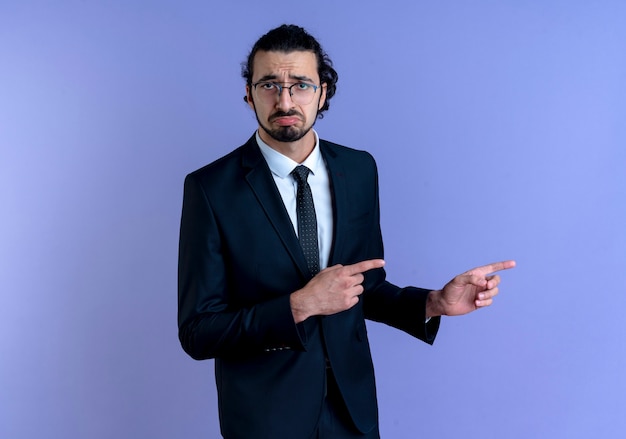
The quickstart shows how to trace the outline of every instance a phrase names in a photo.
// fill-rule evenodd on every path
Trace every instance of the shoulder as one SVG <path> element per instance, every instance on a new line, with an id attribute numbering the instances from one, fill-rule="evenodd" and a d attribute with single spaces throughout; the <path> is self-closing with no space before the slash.
<path id="1" fill-rule="evenodd" d="M 204 180 L 221 179 L 229 175 L 239 175 L 245 167 L 254 167 L 262 160 L 262 156 L 255 141 L 253 136 L 244 144 L 236 148 L 229 153 L 202 167 L 188 174 L 186 179 L 195 179 Z"/>
<path id="2" fill-rule="evenodd" d="M 340 160 L 346 160 L 352 163 L 359 164 L 367 164 L 375 166 L 375 159 L 369 152 L 349 147 L 325 140 L 320 139 L 320 147 L 322 154 L 326 157 L 331 157 Z"/>
<path id="3" fill-rule="evenodd" d="M 352 176 L 359 176 L 362 178 L 373 178 L 377 179 L 377 166 L 374 158 L 369 152 L 348 147 L 324 140 L 320 140 L 320 146 L 321 152 L 331 172 L 345 172 Z"/>

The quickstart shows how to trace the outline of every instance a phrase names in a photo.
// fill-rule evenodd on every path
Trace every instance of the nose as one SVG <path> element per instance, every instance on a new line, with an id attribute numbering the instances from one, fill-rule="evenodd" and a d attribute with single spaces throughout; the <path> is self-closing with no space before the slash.
<path id="1" fill-rule="evenodd" d="M 278 96 L 277 108 L 281 110 L 287 110 L 292 108 L 293 107 L 293 103 L 289 88 L 287 87 L 283 87 Z"/>

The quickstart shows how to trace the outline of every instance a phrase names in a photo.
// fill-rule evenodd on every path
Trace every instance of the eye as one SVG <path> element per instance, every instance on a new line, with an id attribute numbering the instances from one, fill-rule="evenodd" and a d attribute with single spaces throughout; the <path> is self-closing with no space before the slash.
<path id="1" fill-rule="evenodd" d="M 311 85 L 306 83 L 300 82 L 301 83 L 297 83 L 296 86 L 297 89 L 303 91 L 307 90 L 312 87 L 311 86 Z"/>
<path id="2" fill-rule="evenodd" d="M 277 88 L 276 84 L 269 82 L 265 82 L 258 84 L 260 85 L 262 90 L 269 91 L 277 90 Z"/>

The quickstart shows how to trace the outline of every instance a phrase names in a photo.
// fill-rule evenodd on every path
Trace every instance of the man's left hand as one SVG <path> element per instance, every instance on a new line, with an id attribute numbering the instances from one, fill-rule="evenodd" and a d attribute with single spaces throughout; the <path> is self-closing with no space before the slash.
<path id="1" fill-rule="evenodd" d="M 498 286 L 501 278 L 493 273 L 515 267 L 515 261 L 510 260 L 490 264 L 475 268 L 457 276 L 444 286 L 443 290 L 432 291 L 428 298 L 426 309 L 426 318 L 442 315 L 454 316 L 466 314 L 480 308 L 491 305 L 494 297 L 498 294 Z"/>

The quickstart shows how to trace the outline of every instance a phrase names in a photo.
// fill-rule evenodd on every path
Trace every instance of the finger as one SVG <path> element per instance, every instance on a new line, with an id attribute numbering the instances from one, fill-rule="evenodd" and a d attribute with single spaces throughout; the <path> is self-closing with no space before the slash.
<path id="1" fill-rule="evenodd" d="M 483 266 L 477 267 L 469 271 L 468 270 L 468 274 L 475 274 L 481 276 L 485 276 L 492 273 L 499 271 L 513 268 L 516 266 L 516 262 L 513 260 L 504 261 L 488 264 Z"/>
<path id="2" fill-rule="evenodd" d="M 362 273 L 358 273 L 350 277 L 352 278 L 353 285 L 352 283 L 353 286 L 362 284 L 364 280 L 364 276 Z"/>
<path id="3" fill-rule="evenodd" d="M 486 277 L 474 274 L 473 274 L 469 273 L 459 275 L 453 279 L 453 282 L 463 285 L 468 285 L 468 284 L 477 286 L 482 288 L 486 288 L 487 282 Z"/>
<path id="4" fill-rule="evenodd" d="M 353 297 L 357 297 L 361 295 L 364 291 L 364 289 L 362 285 L 355 285 L 349 289 L 349 295 Z"/>
<path id="5" fill-rule="evenodd" d="M 491 289 L 497 287 L 501 281 L 500 276 L 496 275 L 486 277 L 487 283 L 485 287 L 487 288 L 485 289 Z"/>
<path id="6" fill-rule="evenodd" d="M 363 273 L 370 270 L 383 267 L 385 263 L 383 259 L 374 259 L 370 260 L 367 260 L 343 267 L 348 271 L 349 275 L 355 275 L 353 274 Z"/>
<path id="7" fill-rule="evenodd" d="M 486 307 L 492 305 L 493 301 L 492 299 L 486 299 L 484 300 L 476 300 L 475 302 L 475 306 L 478 308 Z"/>
<path id="8" fill-rule="evenodd" d="M 481 291 L 481 292 L 477 294 L 477 300 L 482 300 L 491 299 L 498 295 L 499 291 L 500 290 L 496 287 L 493 288 L 488 290 Z"/>

